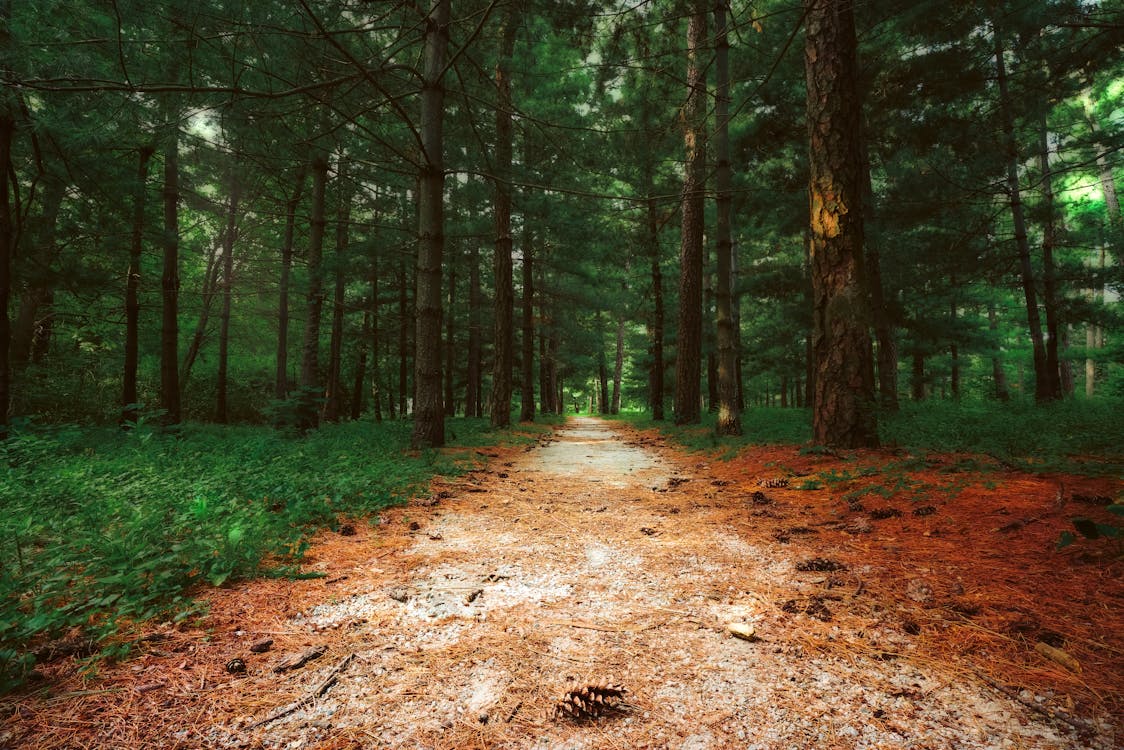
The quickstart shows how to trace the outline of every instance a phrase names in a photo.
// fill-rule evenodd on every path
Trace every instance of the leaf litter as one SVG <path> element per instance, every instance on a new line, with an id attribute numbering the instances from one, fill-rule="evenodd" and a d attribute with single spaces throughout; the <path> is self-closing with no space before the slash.
<path id="1" fill-rule="evenodd" d="M 578 417 L 534 450 L 498 449 L 490 459 L 508 470 L 456 482 L 437 480 L 428 499 L 387 512 L 377 525 L 353 522 L 354 535 L 323 534 L 307 555 L 307 567 L 334 580 L 257 581 L 207 594 L 211 612 L 197 623 L 166 627 L 139 656 L 83 676 L 70 661 L 54 664 L 52 693 L 10 697 L 0 747 L 43 748 L 575 748 L 1113 748 L 1119 743 L 1124 663 L 1120 561 L 1088 552 L 1056 555 L 1051 543 L 1067 520 L 1050 479 L 1009 473 L 950 490 L 928 468 L 916 479 L 934 483 L 924 500 L 940 513 L 890 516 L 859 537 L 847 531 L 867 518 L 833 490 L 791 489 L 778 479 L 778 465 L 794 476 L 887 460 L 885 455 L 800 456 L 794 448 L 751 448 L 732 461 L 711 463 L 667 446 L 658 435 Z M 588 721 L 560 720 L 559 696 L 589 702 Z M 271 669 L 278 658 L 316 651 L 325 656 L 279 675 Z M 1004 515 L 1046 520 L 1000 536 L 991 521 Z M 770 515 L 752 515 L 761 485 L 770 488 Z M 1079 670 L 1036 646 L 1045 633 Z M 612 712 L 591 708 L 606 684 L 614 687 Z M 1118 488 L 1087 480 L 1082 496 L 1108 495 Z M 821 532 L 776 542 L 776 534 L 812 526 Z M 233 657 L 245 661 L 246 673 L 233 675 L 223 668 Z M 251 648 L 267 637 L 275 641 L 268 658 Z"/>

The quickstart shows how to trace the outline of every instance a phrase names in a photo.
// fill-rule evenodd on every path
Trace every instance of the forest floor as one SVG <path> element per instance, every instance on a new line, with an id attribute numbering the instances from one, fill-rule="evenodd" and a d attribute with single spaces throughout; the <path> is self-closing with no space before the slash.
<path id="1" fill-rule="evenodd" d="M 304 567 L 325 577 L 294 581 L 260 580 L 208 592 L 209 613 L 196 622 L 156 627 L 133 657 L 82 677 L 70 659 L 46 667 L 52 689 L 6 699 L 0 748 L 690 748 L 1115 748 L 1124 741 L 1124 561 L 1102 539 L 1055 552 L 1055 542 L 1074 514 L 1101 519 L 1103 499 L 1119 492 L 1120 480 L 1019 473 L 977 458 L 958 456 L 912 458 L 887 451 L 804 455 L 797 447 L 756 447 L 724 462 L 674 447 L 656 433 L 590 418 L 574 418 L 532 447 L 489 450 L 485 466 L 461 478 L 436 480 L 431 495 L 387 512 L 373 525 L 357 522 L 317 537 Z M 578 722 L 554 713 L 560 697 L 571 688 L 590 694 L 608 684 L 625 688 L 624 701 L 600 717 Z M 282 658 L 316 655 L 300 667 L 277 672 Z M 731 623 L 753 631 L 750 640 L 732 636 Z M 240 674 L 227 671 L 232 658 L 246 666 Z"/>

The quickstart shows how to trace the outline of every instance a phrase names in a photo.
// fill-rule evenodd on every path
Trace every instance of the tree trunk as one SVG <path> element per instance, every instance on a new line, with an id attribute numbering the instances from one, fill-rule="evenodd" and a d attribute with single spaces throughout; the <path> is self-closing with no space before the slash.
<path id="1" fill-rule="evenodd" d="M 469 255 L 469 323 L 465 396 L 465 417 L 482 417 L 482 358 L 480 310 L 481 302 L 479 263 L 479 254 L 477 246 L 473 240 Z"/>
<path id="2" fill-rule="evenodd" d="M 338 160 L 338 173 L 335 180 L 339 186 L 336 228 L 336 244 L 334 260 L 335 280 L 328 374 L 322 418 L 328 422 L 338 422 L 342 411 L 342 359 L 345 301 L 345 271 L 347 263 L 350 229 L 350 209 L 351 195 L 347 182 L 347 159 L 342 153 Z"/>
<path id="3" fill-rule="evenodd" d="M 1009 391 L 1002 359 L 999 353 L 1001 348 L 996 341 L 996 353 L 992 357 L 992 373 L 996 399 L 1000 401 L 1005 402 L 1009 400 Z M 989 301 L 988 310 L 989 328 L 993 335 L 998 335 L 998 320 L 994 301 Z"/>
<path id="4" fill-rule="evenodd" d="M 294 240 L 296 211 L 302 195 L 307 170 L 303 163 L 296 177 L 293 194 L 286 204 L 286 221 L 281 252 L 281 266 L 279 284 L 278 332 L 274 395 L 275 399 L 282 400 L 288 396 L 288 347 L 290 279 Z"/>
<path id="5" fill-rule="evenodd" d="M 861 143 L 863 162 L 863 210 L 865 253 L 864 259 L 870 310 L 877 347 L 877 378 L 879 402 L 884 410 L 895 413 L 899 408 L 897 366 L 898 355 L 896 338 L 889 310 L 886 303 L 881 270 L 881 258 L 880 247 L 881 241 L 871 174 L 871 163 L 868 145 L 864 137 Z"/>
<path id="6" fill-rule="evenodd" d="M 1096 371 L 1096 359 L 1090 354 L 1103 345 L 1103 332 L 1096 323 L 1089 322 L 1086 329 L 1086 347 L 1087 353 L 1085 363 L 1085 396 L 1092 397 L 1095 393 Z M 1103 303 L 1104 297 L 1103 275 L 1106 263 L 1106 249 L 1103 244 L 1094 251 L 1099 272 L 1096 276 L 1096 287 L 1088 292 L 1090 300 L 1097 308 Z"/>
<path id="7" fill-rule="evenodd" d="M 651 264 L 651 278 L 653 301 L 651 336 L 652 361 L 649 379 L 650 384 L 649 403 L 653 420 L 660 421 L 664 420 L 664 337 L 665 319 L 658 218 L 650 170 L 647 171 L 646 186 L 648 197 L 646 202 L 647 234 Z"/>
<path id="8" fill-rule="evenodd" d="M 1066 324 L 1062 329 L 1060 335 L 1060 347 L 1063 353 L 1060 357 L 1059 368 L 1060 368 L 1059 377 L 1062 396 L 1068 398 L 1073 396 L 1075 392 L 1075 377 L 1072 356 L 1069 352 L 1073 328 L 1073 324 Z"/>
<path id="9" fill-rule="evenodd" d="M 494 203 L 495 221 L 494 285 L 495 291 L 494 361 L 492 389 L 489 406 L 492 427 L 509 426 L 512 393 L 513 333 L 513 287 L 511 214 L 512 208 L 511 182 L 513 155 L 513 131 L 510 71 L 517 27 L 514 9 L 505 19 L 501 28 L 500 56 L 495 69 L 495 83 L 497 91 L 495 169 L 496 174 Z"/>
<path id="10" fill-rule="evenodd" d="M 444 74 L 451 0 L 432 0 L 426 22 L 420 129 L 423 149 L 419 181 L 418 202 L 419 236 L 416 271 L 415 384 L 414 427 L 410 445 L 415 449 L 444 446 L 445 440 L 441 353 L 442 265 L 444 245 L 444 160 L 443 156 Z"/>
<path id="11" fill-rule="evenodd" d="M 406 418 L 408 411 L 408 327 L 413 322 L 408 313 L 408 277 L 404 258 L 400 258 L 398 270 L 399 294 L 398 300 L 399 304 L 398 357 L 398 410 L 401 417 Z"/>
<path id="12" fill-rule="evenodd" d="M 20 304 L 12 332 L 11 356 L 13 368 L 17 370 L 33 362 L 41 362 L 49 346 L 53 318 L 52 307 L 54 296 L 51 274 L 57 255 L 56 237 L 58 218 L 66 189 L 66 183 L 48 172 L 44 176 L 42 207 L 37 222 L 31 226 L 30 251 L 35 256 L 27 258 L 31 266 L 25 273 L 26 287 L 20 295 Z"/>
<path id="13" fill-rule="evenodd" d="M 523 240 L 522 283 L 521 398 L 520 422 L 533 422 L 535 415 L 534 359 L 534 252 L 533 235 L 525 219 Z"/>
<path id="14" fill-rule="evenodd" d="M 11 202 L 9 175 L 12 169 L 12 149 L 15 127 L 14 109 L 11 91 L 5 86 L 0 92 L 0 245 L 0 440 L 6 440 L 9 433 L 9 414 L 11 402 L 11 364 L 10 360 L 11 332 L 9 309 L 12 284 L 11 272 L 15 240 L 15 224 Z M 11 46 L 10 34 L 11 0 L 0 0 L 0 53 L 9 53 Z"/>
<path id="15" fill-rule="evenodd" d="M 878 446 L 878 436 L 874 409 L 873 372 L 867 293 L 863 272 L 862 165 L 860 141 L 860 106 L 856 83 L 857 56 L 852 5 L 831 0 L 806 0 L 806 37 L 805 56 L 810 167 L 810 248 L 813 289 L 813 349 L 814 361 L 813 440 L 820 445 L 849 448 Z"/>
<path id="16" fill-rule="evenodd" d="M 445 355 L 444 402 L 445 416 L 454 417 L 456 412 L 454 381 L 456 344 L 455 339 L 455 319 L 454 308 L 456 296 L 456 271 L 455 264 L 450 261 L 448 273 L 447 303 L 445 311 Z"/>
<path id="17" fill-rule="evenodd" d="M 1124 226 L 1112 163 L 1108 160 L 1108 156 L 1117 148 L 1115 142 L 1102 142 L 1102 131 L 1096 114 L 1094 102 L 1087 92 L 1083 98 L 1085 114 L 1095 141 L 1094 146 L 1097 150 L 1097 163 L 1102 191 L 1106 206 L 1107 220 L 1107 244 L 1119 264 L 1124 268 L 1124 252 L 1121 247 L 1124 242 Z M 1103 267 L 1103 250 L 1102 252 L 1102 269 Z"/>
<path id="18" fill-rule="evenodd" d="M 912 355 L 912 363 L 911 396 L 913 401 L 918 402 L 923 401 L 925 397 L 925 357 L 919 350 L 915 350 Z"/>
<path id="19" fill-rule="evenodd" d="M 380 359 L 379 294 L 379 265 L 378 252 L 377 248 L 372 250 L 371 257 L 372 264 L 370 281 L 371 289 L 371 307 L 370 311 L 371 325 L 370 333 L 371 353 L 371 391 L 375 423 L 382 423 L 382 408 L 381 404 L 382 388 Z"/>
<path id="20" fill-rule="evenodd" d="M 675 425 L 695 424 L 700 421 L 700 393 L 702 334 L 703 231 L 705 186 L 706 92 L 705 66 L 702 54 L 706 39 L 706 9 L 704 0 L 691 0 L 688 27 L 687 99 L 682 111 L 686 167 L 681 198 L 681 231 L 679 301 L 674 414 Z"/>
<path id="21" fill-rule="evenodd" d="M 618 318 L 616 323 L 615 352 L 612 393 L 610 405 L 610 413 L 615 415 L 621 413 L 622 387 L 624 352 L 624 337 L 625 321 L 622 313 Z"/>
<path id="22" fill-rule="evenodd" d="M 1042 246 L 1043 258 L 1043 300 L 1046 322 L 1046 362 L 1049 400 L 1058 400 L 1062 398 L 1061 365 L 1059 358 L 1060 324 L 1059 320 L 1054 257 L 1054 250 L 1057 245 L 1058 228 L 1050 162 L 1049 133 L 1044 115 L 1040 131 L 1040 152 L 1039 159 L 1041 171 L 1044 216 Z"/>
<path id="23" fill-rule="evenodd" d="M 720 435 L 741 435 L 742 431 L 738 399 L 737 366 L 737 336 L 733 303 L 733 262 L 734 251 L 731 226 L 732 176 L 729 148 L 729 44 L 727 32 L 726 7 L 728 0 L 718 0 L 715 6 L 716 59 L 715 150 L 717 162 L 716 173 L 716 205 L 717 213 L 716 232 L 717 272 L 716 299 L 717 379 L 717 414 L 716 432 Z"/>
<path id="24" fill-rule="evenodd" d="M 233 250 L 236 237 L 240 190 L 239 180 L 232 170 L 230 177 L 230 194 L 228 200 L 227 220 L 224 233 L 222 248 L 222 289 L 223 295 L 220 319 L 220 326 L 217 383 L 216 420 L 221 425 L 229 422 L 228 404 L 229 325 L 231 313 L 233 273 Z"/>
<path id="25" fill-rule="evenodd" d="M 176 113 L 171 113 L 171 118 L 165 148 L 163 199 L 164 206 L 163 259 L 161 284 L 162 292 L 161 357 L 161 407 L 164 411 L 163 421 L 165 425 L 179 424 L 182 418 L 179 373 L 178 340 L 179 244 L 178 210 L 179 194 L 179 173 L 178 164 L 179 134 Z"/>
<path id="26" fill-rule="evenodd" d="M 306 300 L 306 315 L 302 346 L 301 368 L 299 385 L 301 390 L 299 427 L 303 430 L 314 429 L 317 425 L 318 410 L 315 400 L 321 389 L 319 371 L 320 324 L 324 299 L 322 253 L 327 221 L 325 204 L 328 166 L 328 155 L 321 150 L 313 156 L 312 171 L 313 184 L 310 234 L 307 261 L 309 279 Z"/>
<path id="27" fill-rule="evenodd" d="M 366 343 L 369 339 L 370 323 L 370 313 L 365 311 L 363 325 L 363 337 L 357 347 L 356 362 L 354 370 L 350 404 L 350 420 L 355 421 L 360 419 L 363 411 L 364 389 L 364 384 L 366 373 L 367 347 Z"/>
<path id="28" fill-rule="evenodd" d="M 215 239 L 215 246 L 209 250 L 202 282 L 200 311 L 196 326 L 180 365 L 179 378 L 181 394 L 186 391 L 194 364 L 205 340 L 209 317 L 218 288 L 220 275 L 222 270 L 222 248 L 225 237 L 221 234 Z"/>
<path id="29" fill-rule="evenodd" d="M 129 262 L 127 277 L 125 304 L 126 320 L 125 354 L 122 401 L 122 424 L 135 423 L 138 415 L 136 406 L 138 402 L 137 376 L 139 356 L 139 322 L 140 318 L 139 291 L 147 189 L 146 185 L 151 157 L 155 151 L 153 147 L 146 145 L 140 148 L 133 206 L 133 220 L 131 233 Z"/>
<path id="30" fill-rule="evenodd" d="M 993 22 L 994 47 L 999 95 L 999 106 L 1002 123 L 1007 162 L 1007 189 L 1014 227 L 1014 232 L 1025 300 L 1028 326 L 1032 344 L 1035 376 L 1035 401 L 1041 403 L 1051 400 L 1051 387 L 1046 354 L 1038 307 L 1028 239 L 1018 176 L 1019 157 L 1014 130 L 1014 116 L 1012 112 L 1004 56 L 1004 45 L 997 18 Z"/>

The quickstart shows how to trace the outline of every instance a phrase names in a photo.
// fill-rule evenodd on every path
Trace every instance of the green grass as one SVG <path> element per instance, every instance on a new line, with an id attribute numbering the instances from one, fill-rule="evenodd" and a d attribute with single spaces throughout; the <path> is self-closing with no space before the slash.
<path id="1" fill-rule="evenodd" d="M 438 451 L 408 452 L 410 422 L 357 422 L 327 426 L 305 438 L 288 437 L 268 428 L 188 425 L 172 436 L 142 425 L 128 434 L 112 428 L 59 428 L 21 431 L 0 447 L 0 693 L 17 685 L 33 663 L 28 651 L 37 643 L 76 628 L 100 640 L 154 617 L 183 618 L 196 611 L 190 596 L 201 588 L 265 574 L 294 573 L 313 531 L 337 524 L 339 516 L 364 516 L 408 498 L 436 474 L 456 474 L 473 455 L 459 463 Z M 492 432 L 483 419 L 450 419 L 446 429 L 453 446 L 483 446 L 528 439 L 511 432 Z M 515 429 L 534 432 L 548 429 L 540 425 Z"/>
<path id="2" fill-rule="evenodd" d="M 878 422 L 883 446 L 902 448 L 919 455 L 931 452 L 988 455 L 1006 464 L 1033 471 L 1069 471 L 1087 474 L 1124 474 L 1124 418 L 1124 401 L 1108 399 L 1082 400 L 1067 401 L 1040 407 L 1024 402 L 999 403 L 987 401 L 905 403 L 897 414 L 883 414 Z M 676 426 L 670 421 L 654 422 L 643 413 L 627 413 L 618 418 L 642 428 L 657 428 L 688 449 L 714 452 L 718 458 L 730 458 L 747 445 L 804 445 L 803 451 L 813 453 L 823 450 L 811 445 L 810 413 L 809 409 L 751 408 L 742 415 L 743 436 L 718 438 L 714 432 L 715 414 L 704 414 L 702 425 Z M 956 470 L 971 469 L 971 460 L 959 464 Z"/>

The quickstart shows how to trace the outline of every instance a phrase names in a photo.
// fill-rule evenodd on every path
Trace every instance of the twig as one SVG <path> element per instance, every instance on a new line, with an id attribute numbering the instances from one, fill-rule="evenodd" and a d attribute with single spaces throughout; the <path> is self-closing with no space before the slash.
<path id="1" fill-rule="evenodd" d="M 1023 698 L 1018 691 L 1000 683 L 977 670 L 976 675 L 982 680 L 993 688 L 1026 707 L 1070 726 L 1079 731 L 1096 732 L 1096 727 L 1090 721 L 1071 716 L 1053 707 L 1038 703 L 1030 699 Z"/>
<path id="2" fill-rule="evenodd" d="M 325 694 L 337 681 L 341 672 L 356 658 L 356 654 L 351 653 L 342 660 L 316 687 L 301 698 L 267 717 L 246 727 L 244 731 L 249 731 L 273 722 L 293 713 Z"/>

